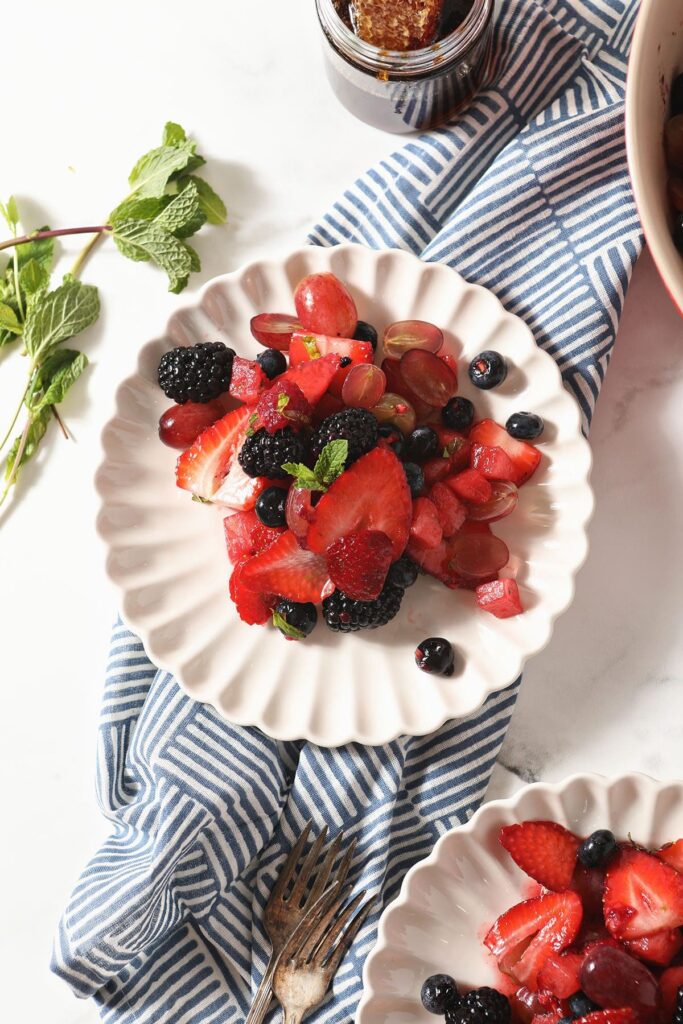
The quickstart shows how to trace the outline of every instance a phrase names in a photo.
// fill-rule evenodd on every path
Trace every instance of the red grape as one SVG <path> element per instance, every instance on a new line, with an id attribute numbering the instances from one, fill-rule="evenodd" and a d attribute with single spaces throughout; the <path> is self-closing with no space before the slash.
<path id="1" fill-rule="evenodd" d="M 371 409 L 375 406 L 382 396 L 386 387 L 386 376 L 380 368 L 371 364 L 358 364 L 350 368 L 342 387 L 342 398 L 345 404 L 349 406 Z"/>
<path id="2" fill-rule="evenodd" d="M 509 552 L 507 547 L 501 539 L 489 534 L 480 534 L 464 533 L 456 536 L 452 544 L 450 566 L 455 572 L 473 579 L 483 579 L 492 577 L 507 564 L 509 557 Z"/>
<path id="3" fill-rule="evenodd" d="M 250 322 L 251 333 L 259 343 L 266 347 L 276 349 L 280 351 L 288 351 L 292 333 L 302 329 L 302 324 L 293 316 L 289 314 L 273 313 L 262 313 L 252 318 Z"/>
<path id="4" fill-rule="evenodd" d="M 330 273 L 310 274 L 301 280 L 294 293 L 294 298 L 297 314 L 305 330 L 326 335 L 352 338 L 358 322 L 358 314 L 354 300 L 346 288 L 336 276 Z"/>
<path id="5" fill-rule="evenodd" d="M 442 331 L 434 325 L 420 320 L 408 320 L 393 323 L 386 329 L 383 342 L 385 355 L 391 358 L 400 359 L 405 352 L 415 349 L 436 353 L 441 349 L 444 339 Z"/>
<path id="6" fill-rule="evenodd" d="M 385 392 L 377 404 L 373 407 L 372 412 L 381 424 L 388 423 L 400 430 L 405 435 L 411 433 L 416 424 L 415 411 L 411 405 L 403 396 L 390 392 Z"/>
<path id="7" fill-rule="evenodd" d="M 406 383 L 421 400 L 433 406 L 443 407 L 457 391 L 458 381 L 457 375 L 446 362 L 433 353 L 418 349 L 411 349 L 402 356 L 400 363 L 401 374 Z"/>
<path id="8" fill-rule="evenodd" d="M 303 547 L 310 523 L 315 519 L 315 511 L 312 504 L 312 495 L 310 490 L 297 488 L 292 486 L 289 491 L 287 499 L 285 512 L 287 525 L 297 538 L 299 542 Z"/>
<path id="9" fill-rule="evenodd" d="M 400 366 L 400 360 L 384 358 L 381 364 L 381 369 L 385 373 L 387 384 L 387 389 L 392 392 L 404 396 L 412 406 L 415 411 L 416 419 L 422 422 L 427 422 L 434 411 L 432 406 L 422 401 L 407 385 L 401 373 Z M 440 418 L 440 410 L 436 410 L 438 414 Z"/>
<path id="10" fill-rule="evenodd" d="M 478 504 L 473 504 L 468 507 L 468 518 L 475 521 L 484 522 L 491 522 L 499 520 L 511 514 L 517 506 L 518 500 L 518 490 L 515 484 L 507 481 L 491 481 L 492 495 L 488 501 Z"/>
<path id="11" fill-rule="evenodd" d="M 159 436 L 162 442 L 170 447 L 185 450 L 190 447 L 201 433 L 224 415 L 224 409 L 219 399 L 206 403 L 198 403 L 188 402 L 182 405 L 173 405 L 162 414 L 159 421 Z"/>
<path id="12" fill-rule="evenodd" d="M 587 996 L 604 1009 L 629 1007 L 644 1016 L 653 1016 L 658 1012 L 660 999 L 658 983 L 652 973 L 639 961 L 624 951 L 616 947 L 605 945 L 599 946 L 587 955 L 581 967 L 580 978 L 581 987 Z"/>

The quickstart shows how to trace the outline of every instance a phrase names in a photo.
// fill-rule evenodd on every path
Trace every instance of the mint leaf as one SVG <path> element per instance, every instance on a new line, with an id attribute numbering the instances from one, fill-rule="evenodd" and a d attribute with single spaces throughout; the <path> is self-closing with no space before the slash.
<path id="1" fill-rule="evenodd" d="M 185 242 L 183 245 L 189 256 L 191 263 L 191 272 L 199 272 L 201 269 L 201 261 L 198 253 L 194 248 Z"/>
<path id="2" fill-rule="evenodd" d="M 15 312 L 12 307 L 4 303 L 0 302 L 0 331 L 7 331 L 15 335 L 21 335 L 23 328 Z"/>
<path id="3" fill-rule="evenodd" d="M 117 246 L 124 256 L 136 261 L 147 261 L 155 263 L 167 273 L 169 278 L 169 290 L 176 292 L 184 289 L 193 267 L 193 258 L 185 245 L 171 233 L 153 222 L 131 220 L 122 222 L 114 226 L 113 238 Z"/>
<path id="4" fill-rule="evenodd" d="M 346 469 L 346 460 L 348 456 L 348 441 L 344 439 L 338 439 L 327 443 L 322 450 L 316 462 L 314 472 L 319 481 L 328 486 Z"/>
<path id="5" fill-rule="evenodd" d="M 193 176 L 189 176 L 187 180 L 193 182 L 196 186 L 198 191 L 200 207 L 208 222 L 213 225 L 217 225 L 225 223 L 227 216 L 227 210 L 223 201 L 211 186 L 204 179 Z"/>
<path id="6" fill-rule="evenodd" d="M 284 471 L 294 477 L 294 482 L 295 486 L 301 489 L 318 490 L 326 490 L 325 486 L 321 484 L 315 473 L 303 464 L 299 463 L 286 463 L 281 466 Z"/>
<path id="7" fill-rule="evenodd" d="M 285 635 L 295 640 L 301 640 L 305 639 L 306 635 L 304 632 L 289 624 L 285 618 L 278 612 L 274 610 L 272 618 L 273 625 L 281 631 Z"/>
<path id="8" fill-rule="evenodd" d="M 277 411 L 282 412 L 289 405 L 290 397 L 285 393 L 283 392 L 279 394 L 277 401 Z"/>
<path id="9" fill-rule="evenodd" d="M 22 267 L 31 260 L 36 260 L 45 270 L 50 271 L 53 267 L 55 248 L 55 238 L 43 238 L 41 239 L 35 239 L 30 242 L 18 247 L 17 251 L 19 267 Z M 41 232 L 50 230 L 49 226 L 45 225 L 37 230 Z"/>
<path id="10" fill-rule="evenodd" d="M 84 330 L 98 318 L 100 309 L 98 293 L 96 288 L 73 279 L 67 281 L 55 290 L 49 293 L 36 302 L 28 312 L 24 328 L 24 344 L 29 355 L 34 363 L 45 357 L 59 343 L 70 338 Z"/>
<path id="11" fill-rule="evenodd" d="M 26 443 L 24 447 L 19 465 L 21 467 L 34 456 L 50 422 L 51 413 L 49 407 L 44 409 L 36 416 L 31 418 Z M 8 480 L 12 475 L 21 443 L 21 434 L 15 438 L 7 457 L 5 472 L 5 479 Z M 16 483 L 18 473 L 13 476 Z"/>
<path id="12" fill-rule="evenodd" d="M 207 220 L 200 208 L 198 190 L 194 182 L 189 182 L 186 186 L 155 218 L 155 223 L 179 238 L 189 237 L 197 231 Z"/>
<path id="13" fill-rule="evenodd" d="M 165 124 L 162 141 L 164 146 L 177 146 L 188 140 L 184 129 L 178 124 L 170 121 Z"/>
<path id="14" fill-rule="evenodd" d="M 123 200 L 110 214 L 108 219 L 111 224 L 130 219 L 151 220 L 161 213 L 171 200 L 171 196 L 152 197 L 154 196 L 141 197 L 134 195 Z"/>
<path id="15" fill-rule="evenodd" d="M 162 197 L 172 175 L 190 168 L 197 144 L 188 140 L 172 145 L 163 145 L 150 151 L 139 159 L 131 172 L 128 180 L 133 192 L 140 196 Z"/>
<path id="16" fill-rule="evenodd" d="M 38 293 L 47 289 L 49 285 L 50 276 L 48 270 L 35 259 L 30 259 L 21 267 L 19 277 L 20 289 L 28 297 L 35 297 Z"/>
<path id="17" fill-rule="evenodd" d="M 88 365 L 88 358 L 82 353 L 67 349 L 58 349 L 40 366 L 38 387 L 42 393 L 37 400 L 31 402 L 31 410 L 34 414 L 41 412 L 43 408 L 58 404 L 63 401 L 68 391 Z"/>

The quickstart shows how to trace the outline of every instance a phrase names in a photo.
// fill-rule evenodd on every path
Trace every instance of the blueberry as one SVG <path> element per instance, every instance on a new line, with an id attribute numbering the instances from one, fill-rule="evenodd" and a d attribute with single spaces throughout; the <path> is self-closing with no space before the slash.
<path id="1" fill-rule="evenodd" d="M 352 359 L 348 356 L 343 356 L 340 361 L 340 368 L 345 368 L 351 365 Z"/>
<path id="2" fill-rule="evenodd" d="M 451 429 L 461 431 L 469 429 L 473 422 L 475 413 L 474 407 L 472 403 L 469 399 L 459 396 L 455 396 L 448 401 L 441 411 L 441 417 L 444 425 Z"/>
<path id="3" fill-rule="evenodd" d="M 418 645 L 415 651 L 415 662 L 421 670 L 433 674 L 448 676 L 452 675 L 454 671 L 454 653 L 452 645 L 446 639 L 439 637 L 432 637 L 424 640 Z"/>
<path id="4" fill-rule="evenodd" d="M 387 579 L 392 584 L 402 589 L 405 589 L 413 585 L 416 580 L 419 573 L 417 565 L 410 559 L 404 556 L 399 559 L 394 563 L 390 567 Z"/>
<path id="5" fill-rule="evenodd" d="M 436 455 L 439 448 L 439 441 L 438 436 L 434 430 L 428 426 L 419 426 L 414 429 L 406 440 L 406 447 L 404 453 L 405 457 L 411 462 L 422 462 Z"/>
<path id="6" fill-rule="evenodd" d="M 408 462 L 403 466 L 412 497 L 417 497 L 423 492 L 425 485 L 424 475 L 422 470 L 416 463 Z"/>
<path id="7" fill-rule="evenodd" d="M 287 368 L 287 361 L 283 353 L 274 349 L 267 349 L 257 355 L 257 360 L 266 376 L 271 380 L 283 373 Z"/>
<path id="8" fill-rule="evenodd" d="M 596 830 L 583 841 L 578 850 L 578 859 L 586 868 L 597 868 L 605 866 L 617 851 L 618 846 L 616 838 L 610 830 Z"/>
<path id="9" fill-rule="evenodd" d="M 369 323 L 359 320 L 357 324 L 356 329 L 353 336 L 354 340 L 370 342 L 374 350 L 376 350 L 378 342 L 378 335 L 376 329 Z"/>
<path id="10" fill-rule="evenodd" d="M 285 510 L 287 497 L 287 491 L 283 488 L 272 486 L 263 491 L 259 496 L 255 505 L 255 512 L 260 521 L 267 527 L 280 527 L 286 524 Z"/>
<path id="11" fill-rule="evenodd" d="M 543 433 L 544 427 L 544 423 L 541 417 L 535 414 L 524 412 L 518 412 L 511 415 L 506 422 L 506 430 L 511 437 L 521 440 L 527 441 L 531 441 L 537 438 Z"/>
<path id="12" fill-rule="evenodd" d="M 402 433 L 392 426 L 388 424 L 379 425 L 379 436 L 387 439 L 389 446 L 394 452 L 398 458 L 402 457 L 405 446 L 405 441 Z"/>
<path id="13" fill-rule="evenodd" d="M 313 603 L 301 603 L 286 599 L 281 599 L 275 607 L 275 611 L 285 622 L 289 627 L 306 637 L 312 632 L 317 622 L 317 609 Z M 288 635 L 286 628 L 279 624 L 278 627 L 284 635 Z M 290 637 L 297 639 L 299 637 Z"/>
<path id="14" fill-rule="evenodd" d="M 427 979 L 424 983 L 421 990 L 421 1001 L 424 1008 L 430 1013 L 442 1015 L 459 1000 L 459 993 L 456 983 L 453 978 L 445 974 L 435 974 Z"/>
<path id="15" fill-rule="evenodd" d="M 683 113 L 683 74 L 679 74 L 672 84 L 671 93 L 671 115 L 672 117 Z"/>
<path id="16" fill-rule="evenodd" d="M 499 385 L 505 380 L 508 370 L 507 363 L 499 353 L 491 350 L 485 350 L 477 355 L 471 362 L 469 368 L 469 377 L 473 384 L 480 389 L 489 390 Z"/>
<path id="17" fill-rule="evenodd" d="M 589 999 L 582 991 L 578 991 L 574 995 L 570 996 L 568 1001 L 571 1012 L 575 1019 L 585 1016 L 599 1009 L 596 1003 Z"/>

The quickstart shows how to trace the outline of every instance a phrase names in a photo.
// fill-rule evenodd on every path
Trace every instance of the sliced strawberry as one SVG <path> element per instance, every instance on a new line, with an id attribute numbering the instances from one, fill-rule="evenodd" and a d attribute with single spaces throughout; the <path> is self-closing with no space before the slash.
<path id="1" fill-rule="evenodd" d="M 410 539 L 426 549 L 436 548 L 441 542 L 443 533 L 439 515 L 435 504 L 427 498 L 419 497 L 413 500 L 413 511 L 410 529 Z"/>
<path id="2" fill-rule="evenodd" d="M 247 360 L 236 355 L 233 360 L 231 379 L 229 390 L 230 396 L 248 405 L 253 404 L 258 401 L 260 395 L 270 384 L 269 379 L 257 361 Z"/>
<path id="3" fill-rule="evenodd" d="M 241 577 L 243 584 L 263 594 L 274 594 L 300 602 L 320 602 L 332 589 L 325 560 L 312 552 L 302 549 L 291 531 L 285 530 L 272 546 L 245 562 Z"/>
<path id="4" fill-rule="evenodd" d="M 492 447 L 500 447 L 509 456 L 514 468 L 514 476 L 510 479 L 519 486 L 528 480 L 536 470 L 541 460 L 541 453 L 539 449 L 529 443 L 512 438 L 502 426 L 489 419 L 485 419 L 474 425 L 470 431 L 469 437 L 471 441 Z"/>
<path id="5" fill-rule="evenodd" d="M 536 988 L 539 971 L 550 953 L 562 951 L 572 943 L 580 927 L 582 915 L 581 901 L 576 894 L 570 891 L 561 893 L 551 893 L 518 904 L 499 917 L 484 939 L 484 943 L 498 961 L 499 968 L 506 973 L 512 974 L 517 980 L 532 990 Z"/>
<path id="6" fill-rule="evenodd" d="M 603 906 L 606 925 L 611 934 L 620 939 L 634 939 L 683 925 L 683 876 L 657 857 L 636 848 L 622 847 L 606 872 Z"/>
<path id="7" fill-rule="evenodd" d="M 351 360 L 338 370 L 329 386 L 329 390 L 335 397 L 341 397 L 341 392 L 344 381 L 353 366 L 363 363 L 372 363 L 374 359 L 374 351 L 370 342 L 310 333 L 302 331 L 293 334 L 289 352 L 290 358 L 290 365 L 295 367 L 303 363 L 331 354 L 336 354 L 343 360 Z"/>
<path id="8" fill-rule="evenodd" d="M 683 966 L 675 966 L 665 970 L 660 977 L 659 982 L 662 1002 L 662 1006 L 664 1013 L 663 1019 L 666 1021 L 671 1021 L 676 1007 L 678 990 L 683 986 Z"/>
<path id="9" fill-rule="evenodd" d="M 230 596 L 236 607 L 241 620 L 251 625 L 256 624 L 263 625 L 270 617 L 272 608 L 276 599 L 272 594 L 260 594 L 244 584 L 243 577 L 245 566 L 249 563 L 249 559 L 243 559 L 234 566 L 230 579 L 229 588 Z"/>
<path id="10" fill-rule="evenodd" d="M 467 516 L 467 510 L 449 487 L 442 483 L 435 483 L 427 495 L 436 507 L 444 537 L 449 538 L 459 531 Z"/>
<path id="11" fill-rule="evenodd" d="M 188 450 L 179 456 L 176 466 L 176 482 L 177 486 L 207 500 L 213 499 L 227 473 L 235 461 L 237 451 L 242 442 L 250 414 L 250 410 L 243 406 L 230 412 L 203 431 Z"/>
<path id="12" fill-rule="evenodd" d="M 662 860 L 683 874 L 683 838 L 676 841 L 665 845 L 660 850 L 656 851 L 656 855 Z"/>
<path id="13" fill-rule="evenodd" d="M 292 381 L 280 378 L 274 382 L 271 388 L 261 395 L 256 406 L 259 426 L 265 428 L 269 434 L 273 434 L 278 430 L 288 426 L 296 430 L 311 425 L 311 406 L 299 386 Z"/>
<path id="14" fill-rule="evenodd" d="M 667 967 L 683 947 L 683 936 L 679 929 L 668 929 L 638 939 L 626 940 L 624 944 L 627 950 L 632 954 L 649 963 Z"/>
<path id="15" fill-rule="evenodd" d="M 523 610 L 516 580 L 506 578 L 483 583 L 476 587 L 476 599 L 479 607 L 489 612 L 498 618 L 503 619 L 521 614 Z"/>
<path id="16" fill-rule="evenodd" d="M 315 407 L 328 389 L 340 366 L 341 357 L 335 354 L 331 354 L 318 359 L 290 368 L 278 378 L 279 381 L 289 380 L 298 385 L 311 406 Z"/>
<path id="17" fill-rule="evenodd" d="M 343 591 L 351 598 L 363 601 L 374 601 L 380 594 L 392 561 L 392 543 L 388 536 L 381 531 L 371 530 L 358 530 L 335 540 L 326 551 L 326 558 L 330 578 L 337 588 Z"/>
<path id="18" fill-rule="evenodd" d="M 462 500 L 476 504 L 481 504 L 489 500 L 492 495 L 491 484 L 477 469 L 466 469 L 454 476 L 447 478 L 446 484 Z"/>
<path id="19" fill-rule="evenodd" d="M 635 1011 L 630 1008 L 624 1008 L 622 1009 L 609 1009 L 596 1011 L 577 1019 L 575 1024 L 638 1024 L 639 1018 Z"/>
<path id="20" fill-rule="evenodd" d="M 538 985 L 540 990 L 546 990 L 559 999 L 567 999 L 581 988 L 579 976 L 583 958 L 581 954 L 569 951 L 561 953 L 551 953 L 542 966 L 538 976 Z"/>
<path id="21" fill-rule="evenodd" d="M 576 836 L 555 821 L 526 821 L 501 828 L 499 840 L 515 862 L 526 874 L 550 890 L 561 891 L 568 888 L 572 879 L 580 841 Z"/>
<path id="22" fill-rule="evenodd" d="M 236 512 L 224 518 L 224 530 L 229 559 L 234 563 L 245 557 L 255 555 L 272 544 L 284 530 L 284 527 L 267 527 L 259 519 L 253 510 Z"/>
<path id="23" fill-rule="evenodd" d="M 476 469 L 484 475 L 488 480 L 499 481 L 512 481 L 516 474 L 515 468 L 510 458 L 501 447 L 484 445 L 476 443 L 472 447 L 470 455 L 472 469 Z"/>
<path id="24" fill-rule="evenodd" d="M 236 459 L 228 474 L 212 499 L 214 503 L 225 506 L 236 511 L 245 511 L 253 509 L 260 494 L 266 489 L 272 486 L 283 486 L 285 482 L 282 478 L 275 479 L 263 477 L 249 477 Z"/>
<path id="25" fill-rule="evenodd" d="M 337 538 L 356 530 L 365 529 L 383 531 L 392 540 L 392 559 L 400 557 L 407 543 L 412 515 L 412 506 L 410 492 L 402 465 L 393 452 L 385 448 L 377 447 L 359 459 L 336 479 L 317 504 L 315 522 L 310 526 L 307 539 L 310 549 L 323 554 Z"/>

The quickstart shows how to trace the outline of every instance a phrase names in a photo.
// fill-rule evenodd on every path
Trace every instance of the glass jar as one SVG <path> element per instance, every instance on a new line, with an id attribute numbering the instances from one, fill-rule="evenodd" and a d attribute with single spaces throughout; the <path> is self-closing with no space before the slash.
<path id="1" fill-rule="evenodd" d="M 358 118 L 380 129 L 400 133 L 431 128 L 448 121 L 469 103 L 487 76 L 490 62 L 494 0 L 475 0 L 463 21 L 452 31 L 430 46 L 410 51 L 384 50 L 362 40 L 344 22 L 336 9 L 334 0 L 315 0 L 323 34 L 327 76 L 338 99 Z"/>

